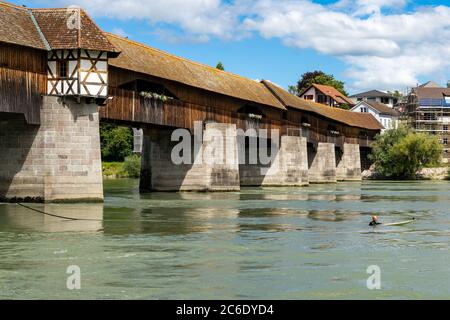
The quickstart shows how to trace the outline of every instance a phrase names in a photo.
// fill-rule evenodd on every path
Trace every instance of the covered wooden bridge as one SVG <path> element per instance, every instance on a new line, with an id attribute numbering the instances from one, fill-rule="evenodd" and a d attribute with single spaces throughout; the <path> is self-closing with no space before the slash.
<path id="1" fill-rule="evenodd" d="M 42 201 L 103 199 L 100 152 L 99 121 L 106 121 L 143 129 L 145 133 L 141 179 L 141 190 L 192 191 L 219 191 L 238 190 L 242 186 L 301 186 L 306 184 L 361 179 L 361 151 L 365 155 L 374 137 L 383 128 L 371 115 L 354 113 L 321 105 L 298 98 L 269 81 L 255 81 L 172 55 L 147 46 L 100 30 L 82 9 L 29 9 L 0 2 L 0 164 L 0 198 Z M 171 140 L 174 129 L 185 128 L 193 136 L 200 123 L 202 134 L 200 149 L 192 147 L 192 159 L 204 161 L 176 164 L 171 157 L 176 141 Z M 253 154 L 259 154 L 262 142 L 251 143 L 265 129 L 268 133 L 266 138 L 273 162 L 247 161 Z M 215 161 L 225 155 L 233 161 Z"/>

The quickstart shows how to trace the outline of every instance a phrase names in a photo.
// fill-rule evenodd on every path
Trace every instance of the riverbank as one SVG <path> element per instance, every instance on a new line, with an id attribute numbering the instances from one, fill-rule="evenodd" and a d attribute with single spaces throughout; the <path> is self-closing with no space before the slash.
<path id="1" fill-rule="evenodd" d="M 140 174 L 140 170 L 141 158 L 136 155 L 132 155 L 134 156 L 127 157 L 124 162 L 102 162 L 102 170 L 103 178 L 107 180 L 112 179 L 139 178 Z"/>
<path id="2" fill-rule="evenodd" d="M 420 171 L 416 176 L 416 180 L 432 180 L 437 181 L 450 180 L 450 167 L 438 167 L 436 168 L 425 168 Z M 363 180 L 385 180 L 387 179 L 377 173 L 374 169 L 363 171 L 362 176 Z"/>

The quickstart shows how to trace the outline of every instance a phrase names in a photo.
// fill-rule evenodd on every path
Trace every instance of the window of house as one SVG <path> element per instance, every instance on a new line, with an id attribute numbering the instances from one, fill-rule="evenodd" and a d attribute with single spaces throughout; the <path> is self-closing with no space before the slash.
<path id="1" fill-rule="evenodd" d="M 57 65 L 57 69 L 58 77 L 61 78 L 67 78 L 69 77 L 68 72 L 68 61 L 58 61 Z"/>
<path id="2" fill-rule="evenodd" d="M 313 95 L 305 95 L 304 98 L 306 100 L 313 100 Z"/>
<path id="3" fill-rule="evenodd" d="M 323 103 L 321 104 L 325 103 L 326 105 L 327 101 L 327 96 L 323 95 L 318 95 L 317 98 L 317 102 L 319 103 Z"/>
<path id="4" fill-rule="evenodd" d="M 443 125 L 443 131 L 448 131 L 448 125 Z"/>
<path id="5" fill-rule="evenodd" d="M 381 103 L 385 104 L 389 104 L 389 98 L 383 97 L 381 99 Z"/>
<path id="6" fill-rule="evenodd" d="M 448 138 L 443 138 L 443 143 L 444 145 L 448 145 Z"/>
<path id="7" fill-rule="evenodd" d="M 366 107 L 361 107 L 361 112 L 364 113 L 368 113 L 368 108 Z"/>

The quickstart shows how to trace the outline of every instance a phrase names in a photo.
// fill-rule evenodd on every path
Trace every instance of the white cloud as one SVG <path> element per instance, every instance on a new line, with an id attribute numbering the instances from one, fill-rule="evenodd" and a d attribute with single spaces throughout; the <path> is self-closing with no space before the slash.
<path id="1" fill-rule="evenodd" d="M 150 31 L 173 42 L 180 41 L 205 42 L 214 37 L 222 39 L 240 39 L 252 33 L 256 33 L 266 38 L 279 38 L 287 45 L 301 49 L 310 48 L 327 55 L 337 57 L 348 65 L 347 75 L 354 81 L 349 84 L 354 90 L 375 88 L 382 89 L 395 89 L 416 84 L 421 77 L 448 77 L 450 65 L 450 6 L 419 7 L 407 12 L 404 8 L 410 0 L 341 0 L 329 5 L 322 5 L 309 0 L 236 0 L 232 2 L 228 0 L 127 0 L 75 0 L 76 4 L 86 8 L 91 14 L 119 19 L 139 19 L 152 23 L 154 29 Z M 59 0 L 59 4 L 70 4 L 65 0 Z"/>
<path id="2" fill-rule="evenodd" d="M 245 21 L 247 27 L 258 32 L 266 38 L 278 37 L 288 45 L 300 48 L 311 48 L 321 53 L 338 57 L 350 66 L 346 74 L 355 81 L 349 85 L 355 90 L 375 88 L 380 89 L 394 89 L 415 85 L 420 77 L 425 76 L 444 75 L 450 68 L 450 7 L 443 6 L 423 8 L 411 13 L 397 13 L 383 14 L 381 8 L 394 7 L 398 8 L 405 5 L 404 1 L 393 0 L 365 1 L 359 0 L 338 3 L 341 9 L 336 9 L 336 6 L 324 6 L 304 0 L 290 1 L 261 0 L 256 3 L 254 8 L 257 14 Z M 342 8 L 347 7 L 358 2 L 353 12 L 348 12 Z M 367 16 L 358 17 L 357 13 L 371 13 Z"/>
<path id="3" fill-rule="evenodd" d="M 75 4 L 85 9 L 92 15 L 107 17 L 123 20 L 138 19 L 145 20 L 153 24 L 161 23 L 175 25 L 184 31 L 191 34 L 205 36 L 212 36 L 227 39 L 235 38 L 234 30 L 239 24 L 238 16 L 240 9 L 240 5 L 228 4 L 220 0 L 114 0 L 58 0 L 59 4 L 66 6 L 70 4 Z"/>

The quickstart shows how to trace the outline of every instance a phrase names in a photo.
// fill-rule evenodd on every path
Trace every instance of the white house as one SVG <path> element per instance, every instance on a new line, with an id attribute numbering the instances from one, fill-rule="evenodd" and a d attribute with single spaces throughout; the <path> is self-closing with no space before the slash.
<path id="1" fill-rule="evenodd" d="M 353 100 L 355 104 L 360 103 L 358 102 L 362 101 L 376 102 L 384 104 L 391 108 L 392 108 L 397 104 L 398 100 L 398 98 L 392 94 L 385 92 L 377 90 L 372 90 L 365 92 L 361 93 L 350 96 L 349 98 Z"/>
<path id="2" fill-rule="evenodd" d="M 400 113 L 386 105 L 378 102 L 368 101 L 361 101 L 351 109 L 352 112 L 369 113 L 373 115 L 383 126 L 386 129 L 384 130 L 397 128 L 399 124 Z"/>

